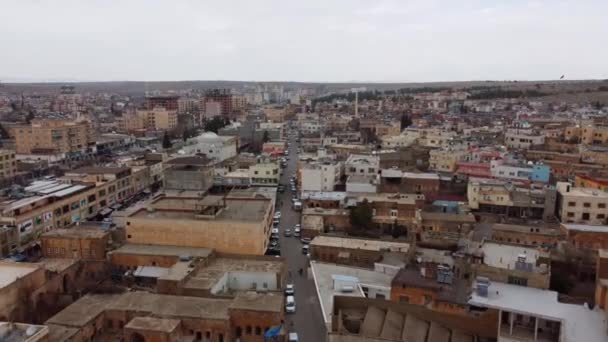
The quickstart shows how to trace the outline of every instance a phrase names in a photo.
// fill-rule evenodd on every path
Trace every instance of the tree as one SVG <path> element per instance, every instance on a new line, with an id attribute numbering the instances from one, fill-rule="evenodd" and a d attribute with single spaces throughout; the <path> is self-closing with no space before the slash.
<path id="1" fill-rule="evenodd" d="M 401 117 L 401 128 L 402 132 L 403 130 L 411 125 L 412 125 L 412 121 L 409 115 L 408 115 L 404 113 Z"/>
<path id="2" fill-rule="evenodd" d="M 31 122 L 35 117 L 34 113 L 31 110 L 27 115 L 25 119 L 27 124 L 30 124 Z"/>
<path id="3" fill-rule="evenodd" d="M 358 203 L 355 207 L 350 210 L 350 221 L 352 226 L 356 228 L 367 228 L 372 225 L 373 213 L 373 209 L 371 205 L 366 198 L 362 202 Z"/>
<path id="4" fill-rule="evenodd" d="M 398 224 L 395 224 L 392 230 L 391 234 L 393 238 L 397 238 L 405 234 L 406 230 L 405 227 L 402 226 Z"/>
<path id="5" fill-rule="evenodd" d="M 182 134 L 182 138 L 185 143 L 189 137 L 188 130 L 186 129 L 184 129 Z"/>
<path id="6" fill-rule="evenodd" d="M 166 130 L 164 133 L 162 145 L 162 147 L 165 149 L 171 148 L 172 147 L 172 143 L 169 135 Z"/>
<path id="7" fill-rule="evenodd" d="M 205 130 L 208 131 L 216 133 L 222 128 L 229 124 L 229 120 L 226 119 L 218 116 L 213 118 L 205 123 Z"/>
<path id="8" fill-rule="evenodd" d="M 265 144 L 267 142 L 271 140 L 270 139 L 269 132 L 267 130 L 264 130 L 263 134 L 263 138 L 262 139 Z"/>

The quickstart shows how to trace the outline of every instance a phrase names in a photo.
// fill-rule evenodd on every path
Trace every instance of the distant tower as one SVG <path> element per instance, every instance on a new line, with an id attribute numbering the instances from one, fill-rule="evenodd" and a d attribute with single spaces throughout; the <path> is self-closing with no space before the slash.
<path id="1" fill-rule="evenodd" d="M 358 92 L 361 91 L 365 91 L 366 89 L 365 87 L 361 87 L 359 88 L 353 88 L 352 87 L 351 92 L 355 92 L 355 117 L 359 117 L 358 110 Z"/>

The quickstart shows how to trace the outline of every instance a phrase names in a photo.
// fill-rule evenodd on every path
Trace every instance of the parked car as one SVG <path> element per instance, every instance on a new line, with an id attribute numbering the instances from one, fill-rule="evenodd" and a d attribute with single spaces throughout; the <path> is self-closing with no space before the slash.
<path id="1" fill-rule="evenodd" d="M 309 246 L 310 245 L 306 244 L 302 246 L 302 254 L 307 255 L 308 255 L 309 251 Z"/>
<path id="2" fill-rule="evenodd" d="M 300 228 L 296 228 L 298 227 L 294 228 L 294 236 L 296 237 L 300 237 L 301 232 Z"/>
<path id="3" fill-rule="evenodd" d="M 293 296 L 287 296 L 285 306 L 285 311 L 288 313 L 294 313 L 296 312 L 296 308 L 295 297 Z"/>
<path id="4" fill-rule="evenodd" d="M 274 219 L 280 219 L 281 217 L 281 213 L 280 211 L 276 211 L 274 215 Z"/>
<path id="5" fill-rule="evenodd" d="M 270 244 L 269 244 L 271 248 L 275 249 L 279 248 L 279 241 L 277 240 L 271 240 Z"/>
<path id="6" fill-rule="evenodd" d="M 287 284 L 285 288 L 285 294 L 289 296 L 293 296 L 295 292 L 295 288 L 293 284 Z"/>
<path id="7" fill-rule="evenodd" d="M 288 342 L 299 342 L 298 335 L 296 332 L 290 332 L 288 336 Z"/>
<path id="8" fill-rule="evenodd" d="M 308 245 L 311 241 L 311 239 L 309 238 L 302 238 L 301 241 L 303 244 Z"/>

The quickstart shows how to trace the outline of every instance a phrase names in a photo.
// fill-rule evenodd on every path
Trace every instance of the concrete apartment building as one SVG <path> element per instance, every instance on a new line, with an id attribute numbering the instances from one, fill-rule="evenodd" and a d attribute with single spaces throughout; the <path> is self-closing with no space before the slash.
<path id="1" fill-rule="evenodd" d="M 345 163 L 345 174 L 348 176 L 358 175 L 359 176 L 375 177 L 379 174 L 380 170 L 380 158 L 376 156 L 370 155 L 366 155 L 350 154 Z"/>
<path id="2" fill-rule="evenodd" d="M 478 178 L 470 178 L 467 187 L 467 197 L 469 206 L 472 210 L 481 212 L 504 215 L 508 217 L 524 217 L 532 219 L 537 219 L 550 220 L 555 216 L 556 196 L 556 191 L 554 187 L 550 186 L 545 186 L 542 188 L 530 188 L 518 183 L 502 180 Z"/>
<path id="3" fill-rule="evenodd" d="M 146 173 L 133 174 L 130 168 L 112 168 L 94 167 L 74 170 L 67 174 L 60 180 L 49 180 L 35 181 L 29 186 L 24 189 L 26 197 L 18 199 L 8 199 L 0 204 L 1 213 L 0 222 L 4 225 L 0 230 L 0 256 L 6 256 L 14 252 L 23 252 L 36 245 L 41 235 L 54 229 L 66 227 L 89 218 L 93 218 L 102 213 L 114 205 L 122 202 L 145 188 L 138 188 L 138 183 L 133 180 L 136 176 L 144 178 L 140 185 L 150 184 Z"/>
<path id="4" fill-rule="evenodd" d="M 110 238 L 110 232 L 99 228 L 78 227 L 70 229 L 54 229 L 41 235 L 41 247 L 43 256 L 47 258 L 70 258 L 82 260 L 105 260 L 107 245 Z"/>
<path id="5" fill-rule="evenodd" d="M 298 173 L 299 171 L 299 181 L 302 191 L 333 191 L 337 183 L 338 184 L 343 173 L 343 166 L 342 162 L 333 161 L 328 159 L 327 160 L 323 160 L 311 162 L 304 162 L 300 163 Z"/>
<path id="6" fill-rule="evenodd" d="M 269 159 L 267 160 L 261 160 L 257 163 L 249 167 L 249 174 L 251 181 L 251 185 L 262 186 L 278 186 L 280 179 L 280 167 L 278 161 L 273 161 Z"/>
<path id="7" fill-rule="evenodd" d="M 579 142 L 588 145 L 604 145 L 608 143 L 608 127 L 605 126 L 587 125 L 582 127 L 574 126 L 566 127 L 563 132 L 565 140 L 571 142 Z"/>
<path id="8" fill-rule="evenodd" d="M 505 144 L 508 148 L 513 149 L 530 149 L 531 147 L 538 146 L 544 144 L 545 140 L 545 135 L 535 131 L 531 129 L 524 129 L 514 128 L 512 129 L 508 129 L 505 134 Z"/>
<path id="9" fill-rule="evenodd" d="M 447 172 L 452 173 L 456 171 L 458 166 L 458 162 L 462 161 L 464 157 L 468 155 L 469 153 L 466 148 L 457 146 L 452 146 L 444 148 L 431 150 L 429 153 L 429 169 L 440 172 Z"/>
<path id="10" fill-rule="evenodd" d="M 183 190 L 200 191 L 205 192 L 213 186 L 214 174 L 214 166 L 211 160 L 203 156 L 193 156 L 189 157 L 179 157 L 171 159 L 166 162 L 166 166 L 164 170 L 164 188 L 170 190 Z"/>
<path id="11" fill-rule="evenodd" d="M 380 192 L 395 193 L 395 192 L 404 193 L 422 193 L 428 196 L 434 195 L 438 193 L 440 188 L 440 177 L 435 173 L 421 173 L 403 172 L 397 169 L 382 169 L 380 176 L 381 183 L 380 187 Z"/>
<path id="12" fill-rule="evenodd" d="M 155 107 L 151 109 L 138 109 L 132 114 L 126 114 L 124 126 L 126 132 L 134 132 L 139 130 L 154 131 L 171 131 L 177 127 L 178 119 L 177 110 L 171 110 L 161 107 Z"/>
<path id="13" fill-rule="evenodd" d="M 562 223 L 569 223 L 590 224 L 601 225 L 607 223 L 608 213 L 608 193 L 602 191 L 597 189 L 589 188 L 583 188 L 575 187 L 566 182 L 557 182 L 557 189 L 558 194 L 557 199 L 557 215 Z"/>
<path id="14" fill-rule="evenodd" d="M 188 144 L 182 147 L 182 151 L 187 155 L 204 154 L 208 159 L 213 159 L 217 162 L 221 162 L 225 160 L 237 156 L 237 147 L 238 137 L 234 136 L 220 136 L 212 132 L 204 132 L 198 136 L 188 140 Z"/>
<path id="15" fill-rule="evenodd" d="M 82 152 L 95 146 L 95 136 L 93 128 L 89 122 L 85 121 L 59 120 L 33 120 L 30 125 L 21 126 L 17 126 L 12 129 L 15 139 L 16 154 L 34 154 L 42 152 L 47 153 L 62 154 Z"/>
<path id="16" fill-rule="evenodd" d="M 15 151 L 9 150 L 0 150 L 0 179 L 12 178 L 16 175 L 17 169 L 16 164 Z"/>
<path id="17" fill-rule="evenodd" d="M 346 206 L 354 206 L 364 200 L 368 201 L 372 207 L 373 213 L 373 220 L 378 223 L 390 225 L 397 224 L 408 225 L 412 223 L 416 220 L 416 211 L 424 206 L 425 198 L 424 194 L 399 194 L 379 193 L 377 194 L 350 194 L 346 200 Z"/>
<path id="18" fill-rule="evenodd" d="M 274 205 L 272 200 L 264 197 L 248 198 L 234 198 L 219 196 L 207 196 L 202 198 L 194 194 L 179 194 L 174 196 L 166 195 L 155 199 L 148 203 L 147 207 L 139 209 L 126 217 L 126 231 L 128 243 L 211 248 L 222 253 L 234 253 L 256 255 L 263 255 L 266 251 L 269 238 Z"/>

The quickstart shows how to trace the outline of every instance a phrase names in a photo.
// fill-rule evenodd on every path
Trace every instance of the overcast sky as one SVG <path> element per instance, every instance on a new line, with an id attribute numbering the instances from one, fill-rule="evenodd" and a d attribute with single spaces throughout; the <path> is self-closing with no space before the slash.
<path id="1" fill-rule="evenodd" d="M 339 82 L 346 81 L 395 82 L 466 80 L 556 79 L 563 74 L 569 79 L 608 78 L 608 0 L 558 0 L 536 1 L 510 0 L 342 0 L 233 0 L 156 1 L 152 0 L 0 0 L 0 80 L 149 80 L 227 80 Z"/>

